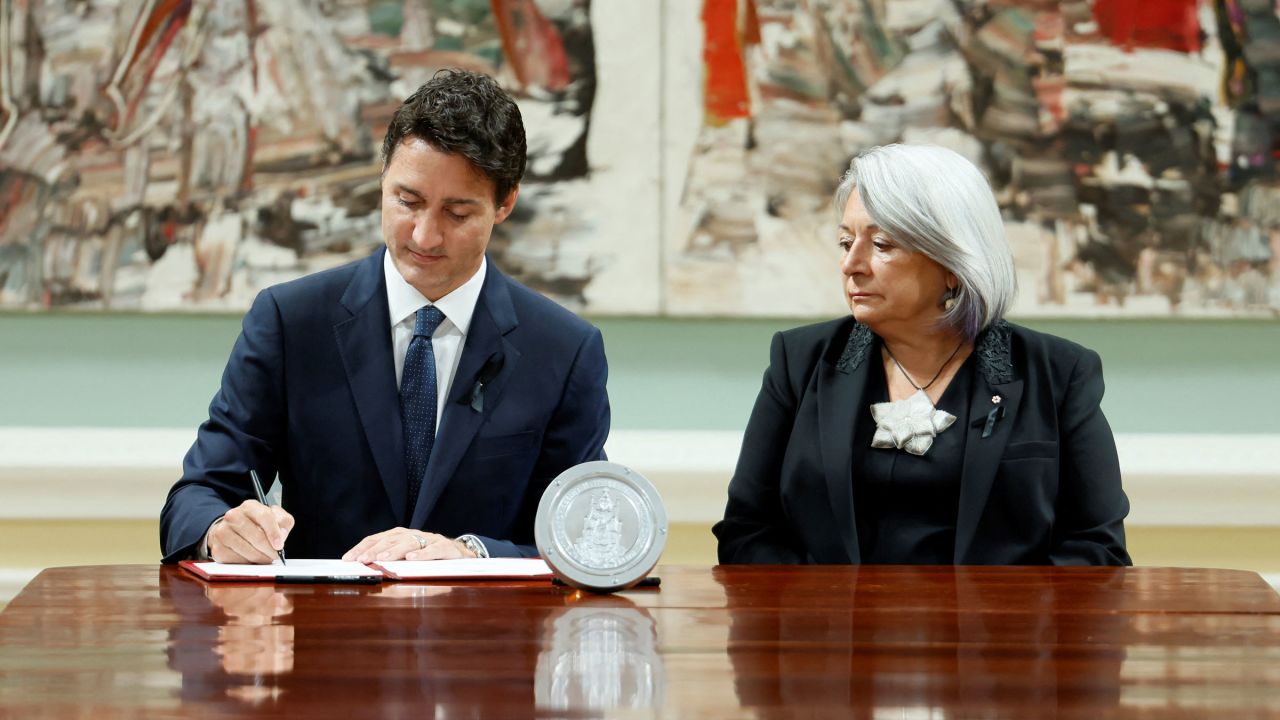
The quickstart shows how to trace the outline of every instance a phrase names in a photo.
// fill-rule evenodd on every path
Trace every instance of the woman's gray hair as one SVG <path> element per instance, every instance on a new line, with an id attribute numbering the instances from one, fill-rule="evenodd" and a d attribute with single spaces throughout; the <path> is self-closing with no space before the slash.
<path id="1" fill-rule="evenodd" d="M 924 254 L 958 277 L 959 285 L 955 305 L 943 315 L 942 321 L 972 342 L 984 328 L 1001 319 L 1010 307 L 1016 292 L 1016 277 L 1001 215 L 987 179 L 973 163 L 954 151 L 942 147 L 893 144 L 872 148 L 854 157 L 835 194 L 836 211 L 842 214 L 855 188 L 870 218 L 901 247 Z"/>

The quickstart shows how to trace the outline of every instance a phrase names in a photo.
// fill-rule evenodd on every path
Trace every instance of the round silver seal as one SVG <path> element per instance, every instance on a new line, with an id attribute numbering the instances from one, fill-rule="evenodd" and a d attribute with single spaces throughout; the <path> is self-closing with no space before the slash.
<path id="1" fill-rule="evenodd" d="M 656 564 L 664 548 L 668 529 L 665 508 L 655 487 L 640 474 L 620 464 L 606 461 L 594 461 L 577 465 L 561 473 L 548 487 L 541 498 L 535 521 L 535 540 L 541 556 L 561 580 L 574 587 L 597 592 L 610 592 L 627 588 L 644 578 Z"/>

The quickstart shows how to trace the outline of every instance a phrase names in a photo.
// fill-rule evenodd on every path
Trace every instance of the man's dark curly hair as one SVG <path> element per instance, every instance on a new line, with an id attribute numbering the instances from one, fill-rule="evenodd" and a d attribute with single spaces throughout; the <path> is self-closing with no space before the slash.
<path id="1" fill-rule="evenodd" d="M 510 96 L 490 76 L 459 69 L 442 69 L 410 96 L 394 113 L 384 139 L 382 154 L 384 173 L 400 143 L 410 138 L 420 138 L 441 152 L 461 155 L 494 183 L 495 204 L 501 204 L 522 179 L 526 164 L 526 137 L 519 109 Z"/>

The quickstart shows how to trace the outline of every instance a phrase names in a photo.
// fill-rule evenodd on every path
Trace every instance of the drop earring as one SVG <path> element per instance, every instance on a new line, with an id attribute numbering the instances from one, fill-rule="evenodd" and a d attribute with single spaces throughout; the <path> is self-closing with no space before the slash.
<path id="1" fill-rule="evenodd" d="M 957 297 L 959 293 L 958 288 L 949 288 L 943 297 L 941 304 L 942 309 L 947 312 L 951 311 L 956 305 L 958 301 Z"/>

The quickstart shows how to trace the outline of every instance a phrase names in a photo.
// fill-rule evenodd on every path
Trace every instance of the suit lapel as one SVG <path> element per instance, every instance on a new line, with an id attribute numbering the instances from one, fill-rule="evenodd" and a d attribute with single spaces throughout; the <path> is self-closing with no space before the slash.
<path id="1" fill-rule="evenodd" d="M 351 315 L 335 324 L 334 333 L 362 428 L 395 517 L 404 517 L 407 491 L 402 444 L 403 433 L 395 375 L 383 263 L 383 250 L 368 259 L 356 271 L 340 302 Z"/>
<path id="2" fill-rule="evenodd" d="M 957 564 L 966 564 L 997 470 L 1016 420 L 1024 388 L 1024 380 L 1013 378 L 1011 361 L 1011 340 L 1008 325 L 1002 322 L 990 329 L 979 341 L 975 351 L 979 356 L 980 376 L 975 378 L 969 406 L 969 425 L 966 429 L 965 451 L 962 471 L 954 559 Z M 1004 407 L 1003 415 L 992 424 L 990 436 L 983 437 L 989 414 Z"/>
<path id="3" fill-rule="evenodd" d="M 817 404 L 819 441 L 824 476 L 831 505 L 843 548 L 850 562 L 857 563 L 860 559 L 854 520 L 852 461 L 853 443 L 859 409 L 864 407 L 864 394 L 869 364 L 866 359 L 873 337 L 865 326 L 855 325 L 842 355 L 836 357 L 829 351 L 819 366 L 815 396 Z"/>
<path id="4" fill-rule="evenodd" d="M 494 409 L 520 358 L 520 353 L 504 336 L 518 325 L 506 278 L 490 262 L 459 362 L 439 423 L 439 427 L 416 508 L 412 509 L 410 527 L 421 528 L 450 480 L 484 420 Z M 482 411 L 475 410 L 469 401 L 479 375 L 486 363 L 501 362 L 501 371 L 484 386 Z"/>

